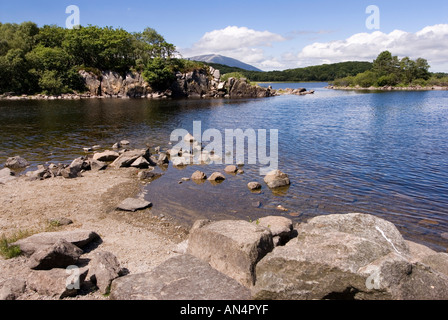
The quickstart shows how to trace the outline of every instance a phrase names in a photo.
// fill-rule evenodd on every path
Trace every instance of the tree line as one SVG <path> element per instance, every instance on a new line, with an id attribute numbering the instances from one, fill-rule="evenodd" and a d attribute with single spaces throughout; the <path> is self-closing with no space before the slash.
<path id="1" fill-rule="evenodd" d="M 46 25 L 40 28 L 34 22 L 25 22 L 20 24 L 0 23 L 0 93 L 11 92 L 17 94 L 32 94 L 44 92 L 50 94 L 57 94 L 85 90 L 83 82 L 78 71 L 82 69 L 101 75 L 101 71 L 110 70 L 123 74 L 129 71 L 140 71 L 154 87 L 162 87 L 174 79 L 174 70 L 184 70 L 190 68 L 199 68 L 204 66 L 181 59 L 175 59 L 175 45 L 168 43 L 155 29 L 147 28 L 142 32 L 131 33 L 119 28 L 91 26 L 67 29 L 53 25 Z"/>
<path id="2" fill-rule="evenodd" d="M 396 86 L 427 86 L 440 85 L 444 86 L 448 85 L 448 78 L 446 74 L 440 73 L 433 73 L 429 72 L 430 66 L 425 58 L 420 58 L 413 60 L 408 57 L 400 59 L 389 51 L 382 51 L 373 62 L 372 69 L 358 74 L 354 76 L 350 76 L 336 79 L 332 84 L 336 86 L 359 86 L 364 88 L 373 87 Z"/>
<path id="3" fill-rule="evenodd" d="M 358 62 L 346 62 L 331 64 L 327 64 L 302 68 L 290 69 L 282 71 L 271 71 L 267 72 L 249 71 L 239 68 L 226 66 L 213 63 L 206 63 L 217 69 L 219 69 L 223 74 L 237 72 L 254 82 L 308 82 L 312 81 L 325 82 L 332 81 L 338 78 L 353 76 L 371 69 L 373 64 L 369 62 Z"/>

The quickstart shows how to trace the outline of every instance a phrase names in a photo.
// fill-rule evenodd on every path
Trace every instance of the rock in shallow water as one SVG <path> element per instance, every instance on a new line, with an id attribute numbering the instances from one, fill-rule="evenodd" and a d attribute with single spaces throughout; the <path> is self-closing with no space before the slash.
<path id="1" fill-rule="evenodd" d="M 152 203 L 141 199 L 131 198 L 127 198 L 117 207 L 119 210 L 128 211 L 134 212 L 139 210 L 143 210 L 152 206 Z"/>

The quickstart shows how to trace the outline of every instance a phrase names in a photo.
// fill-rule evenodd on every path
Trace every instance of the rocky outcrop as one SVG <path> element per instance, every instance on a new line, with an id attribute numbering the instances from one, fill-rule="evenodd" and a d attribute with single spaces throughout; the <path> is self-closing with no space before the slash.
<path id="1" fill-rule="evenodd" d="M 206 98 L 211 98 L 215 97 L 220 98 L 224 97 L 237 98 L 250 98 L 269 97 L 275 95 L 275 91 L 270 88 L 264 88 L 256 85 L 252 85 L 245 79 L 239 79 L 231 78 L 226 81 L 221 81 L 221 75 L 219 71 L 210 67 L 208 70 L 204 69 L 191 71 L 186 73 L 182 73 L 178 72 L 175 76 L 175 80 L 168 89 L 162 92 L 157 92 L 151 88 L 149 84 L 144 80 L 141 73 L 133 72 L 128 72 L 124 76 L 112 71 L 103 71 L 100 76 L 93 73 L 82 70 L 79 72 L 89 92 L 90 97 L 91 96 L 129 98 L 138 98 L 143 97 L 157 99 L 171 97 Z"/>
<path id="2" fill-rule="evenodd" d="M 124 75 L 124 77 L 116 72 L 110 71 L 103 71 L 100 76 L 94 74 L 81 69 L 79 73 L 82 78 L 87 89 L 88 89 L 91 96 L 119 97 L 123 98 L 127 97 L 132 98 L 147 97 L 152 91 L 148 83 L 145 81 L 140 73 L 129 72 Z"/>

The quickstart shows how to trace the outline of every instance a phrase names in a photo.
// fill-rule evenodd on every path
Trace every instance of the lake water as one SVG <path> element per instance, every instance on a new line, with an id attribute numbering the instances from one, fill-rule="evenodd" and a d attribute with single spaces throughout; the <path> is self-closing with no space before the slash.
<path id="1" fill-rule="evenodd" d="M 284 215 L 296 221 L 303 221 L 314 216 L 324 214 L 358 212 L 373 214 L 395 223 L 406 238 L 425 244 L 439 251 L 447 251 L 448 241 L 445 237 L 448 230 L 448 91 L 422 92 L 396 92 L 366 93 L 328 90 L 325 83 L 292 83 L 288 84 L 271 84 L 274 88 L 303 87 L 317 91 L 314 95 L 298 96 L 281 96 L 263 99 L 221 100 L 145 100 L 96 99 L 76 101 L 0 101 L 0 163 L 4 163 L 7 157 L 21 154 L 35 166 L 47 162 L 68 162 L 84 153 L 83 148 L 99 144 L 105 149 L 110 149 L 115 142 L 126 139 L 136 148 L 161 146 L 167 149 L 171 131 L 180 128 L 192 131 L 194 121 L 201 121 L 203 130 L 214 128 L 223 132 L 227 129 L 279 129 L 279 169 L 288 174 L 292 183 L 289 188 L 273 192 L 264 185 L 261 193 L 251 193 L 247 188 L 247 183 L 253 181 L 264 182 L 259 173 L 260 165 L 244 165 L 244 175 L 227 176 L 227 180 L 216 186 L 209 183 L 197 184 L 191 181 L 178 184 L 181 177 L 188 177 L 198 169 L 210 174 L 216 170 L 223 170 L 224 166 L 191 166 L 181 169 L 170 166 L 161 178 L 147 186 L 147 199 L 154 203 L 152 212 L 171 216 L 190 226 L 198 218 L 224 219 L 233 218 L 252 220 L 269 214 Z M 277 209 L 278 204 L 289 210 L 284 212 Z"/>

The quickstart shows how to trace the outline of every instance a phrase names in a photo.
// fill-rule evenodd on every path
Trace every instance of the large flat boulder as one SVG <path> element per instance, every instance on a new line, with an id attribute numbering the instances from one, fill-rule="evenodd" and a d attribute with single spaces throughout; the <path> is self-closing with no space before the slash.
<path id="1" fill-rule="evenodd" d="M 407 243 L 393 224 L 377 217 L 363 214 L 348 214 L 315 217 L 297 228 L 298 237 L 281 247 L 277 247 L 256 265 L 257 282 L 252 291 L 254 299 L 304 300 L 311 299 L 421 299 L 444 299 L 448 298 L 448 278 L 444 275 L 410 259 L 410 250 Z"/>
<path id="2" fill-rule="evenodd" d="M 231 278 L 210 267 L 210 265 L 199 259 L 190 255 L 180 255 L 166 261 L 151 271 L 146 273 L 129 275 L 116 279 L 112 282 L 110 298 L 114 300 L 246 300 L 250 299 L 250 291 Z"/>
<path id="3" fill-rule="evenodd" d="M 255 272 L 255 267 L 258 261 L 273 249 L 272 233 L 267 229 L 246 221 L 226 220 L 207 223 L 203 221 L 197 221 L 190 232 L 187 253 L 195 256 L 210 264 L 215 269 L 233 278 L 246 287 L 251 287 L 255 282 L 256 277 Z"/>
<path id="4" fill-rule="evenodd" d="M 37 251 L 54 245 L 58 240 L 63 239 L 69 242 L 82 249 L 85 246 L 91 242 L 100 239 L 99 235 L 95 232 L 87 230 L 75 230 L 71 231 L 49 232 L 36 234 L 26 238 L 19 240 L 12 244 L 19 246 L 22 252 L 28 256 L 30 256 Z"/>
<path id="5" fill-rule="evenodd" d="M 110 162 L 115 160 L 120 156 L 117 152 L 108 150 L 105 151 L 100 153 L 95 153 L 93 156 L 93 160 L 104 162 Z"/>

